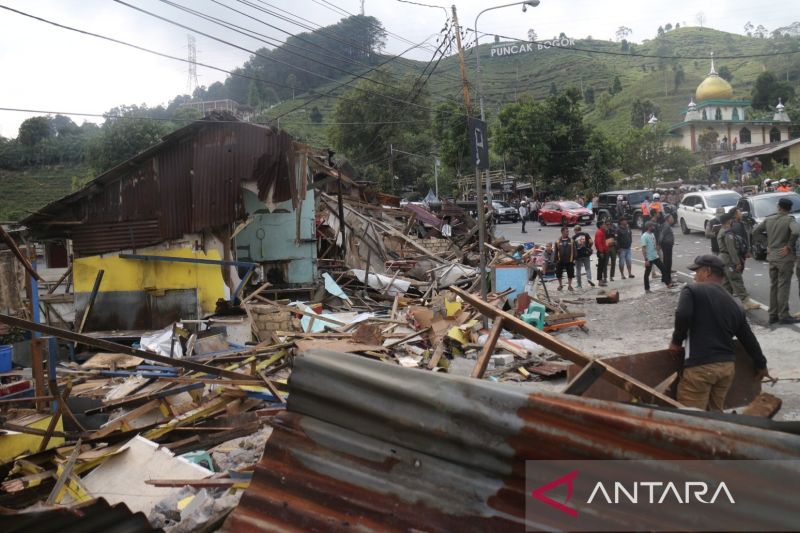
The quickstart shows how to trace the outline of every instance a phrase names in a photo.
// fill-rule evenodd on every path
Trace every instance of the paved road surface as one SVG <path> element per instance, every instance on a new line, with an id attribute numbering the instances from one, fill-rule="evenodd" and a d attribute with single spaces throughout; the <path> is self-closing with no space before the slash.
<path id="1" fill-rule="evenodd" d="M 684 236 L 676 224 L 674 230 L 676 243 L 673 252 L 673 270 L 678 271 L 678 281 L 685 282 L 691 280 L 691 272 L 687 268 L 696 256 L 710 252 L 710 241 L 700 233 L 694 232 Z M 746 264 L 744 275 L 745 284 L 752 298 L 758 302 L 764 304 L 764 309 L 750 312 L 751 319 L 758 324 L 767 325 L 768 315 L 765 309 L 769 302 L 769 290 L 770 286 L 767 262 L 749 259 Z M 497 225 L 495 232 L 497 236 L 503 236 L 513 243 L 528 242 L 539 243 L 556 240 L 560 234 L 560 228 L 555 226 L 541 227 L 539 223 L 528 222 L 526 226 L 527 234 L 521 234 L 521 223 L 506 223 Z M 640 277 L 644 267 L 638 247 L 640 231 L 634 228 L 634 249 L 633 253 L 634 273 Z M 790 312 L 794 314 L 800 312 L 800 291 L 796 276 L 792 282 L 790 302 Z M 592 235 L 597 227 L 593 224 L 583 228 Z M 787 326 L 795 328 L 800 332 L 800 326 Z M 574 233 L 570 227 L 570 234 Z"/>

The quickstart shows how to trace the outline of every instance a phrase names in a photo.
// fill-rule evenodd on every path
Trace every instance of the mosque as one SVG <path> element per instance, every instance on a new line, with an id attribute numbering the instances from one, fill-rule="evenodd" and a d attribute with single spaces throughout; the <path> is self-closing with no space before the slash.
<path id="1" fill-rule="evenodd" d="M 687 107 L 683 121 L 670 127 L 669 132 L 669 144 L 682 146 L 694 152 L 700 151 L 698 137 L 710 128 L 718 133 L 718 151 L 729 151 L 745 150 L 790 140 L 789 131 L 790 119 L 782 102 L 778 101 L 772 120 L 764 119 L 748 120 L 746 112 L 751 100 L 734 98 L 732 86 L 716 72 L 712 55 L 710 72 L 697 88 Z"/>

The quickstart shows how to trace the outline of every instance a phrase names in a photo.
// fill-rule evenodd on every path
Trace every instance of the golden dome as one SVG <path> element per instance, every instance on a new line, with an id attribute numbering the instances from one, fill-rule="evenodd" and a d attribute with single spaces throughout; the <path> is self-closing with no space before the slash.
<path id="1" fill-rule="evenodd" d="M 695 95 L 695 100 L 699 102 L 705 100 L 732 99 L 733 95 L 733 90 L 730 84 L 724 79 L 720 77 L 717 73 L 713 72 L 697 87 Z"/>

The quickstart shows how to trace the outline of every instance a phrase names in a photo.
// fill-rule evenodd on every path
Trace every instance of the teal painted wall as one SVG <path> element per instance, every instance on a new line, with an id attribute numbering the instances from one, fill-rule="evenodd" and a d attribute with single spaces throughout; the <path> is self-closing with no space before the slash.
<path id="1" fill-rule="evenodd" d="M 290 260 L 287 283 L 304 284 L 312 283 L 316 277 L 316 249 L 314 197 L 313 191 L 309 191 L 301 205 L 300 242 L 296 244 L 296 216 L 292 208 L 291 200 L 278 204 L 273 213 L 268 213 L 266 207 L 253 192 L 245 189 L 243 194 L 246 211 L 254 220 L 235 237 L 235 250 L 237 259 L 258 262 Z"/>

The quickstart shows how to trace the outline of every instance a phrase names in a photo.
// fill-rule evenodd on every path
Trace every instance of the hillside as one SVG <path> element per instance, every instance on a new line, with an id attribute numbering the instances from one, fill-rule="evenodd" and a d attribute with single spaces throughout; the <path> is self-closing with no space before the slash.
<path id="1" fill-rule="evenodd" d="M 25 170 L 13 171 L 0 169 L 0 217 L 0 221 L 16 221 L 25 217 L 46 204 L 70 193 L 73 176 L 85 176 L 89 170 L 87 166 L 57 166 L 30 168 Z"/>
<path id="2" fill-rule="evenodd" d="M 525 95 L 541 99 L 549 94 L 552 83 L 559 91 L 571 86 L 585 90 L 592 86 L 596 98 L 611 87 L 615 76 L 619 76 L 623 90 L 611 98 L 608 115 L 602 117 L 594 105 L 585 105 L 587 120 L 611 135 L 621 135 L 630 125 L 630 108 L 635 99 L 650 99 L 660 107 L 659 120 L 670 124 L 678 122 L 696 87 L 708 73 L 710 65 L 709 59 L 662 60 L 625 54 L 615 55 L 596 52 L 622 53 L 620 43 L 576 38 L 574 48 L 555 48 L 510 56 L 489 58 L 493 42 L 480 45 L 485 103 L 489 117 L 495 116 L 502 105 Z M 719 57 L 759 54 L 800 48 L 800 39 L 760 39 L 704 28 L 686 27 L 668 32 L 661 37 L 635 45 L 635 53 L 650 56 L 662 55 L 707 58 L 712 50 L 718 58 L 715 62 L 717 70 L 726 65 L 733 75 L 732 84 L 735 96 L 748 99 L 756 77 L 764 70 L 771 70 L 782 80 L 788 78 L 796 84 L 800 78 L 800 53 L 771 57 L 724 59 Z M 316 145 L 327 145 L 325 122 L 330 121 L 336 98 L 324 97 L 281 119 L 281 126 L 306 141 Z M 453 55 L 443 59 L 428 83 L 433 104 L 449 99 L 462 99 L 457 56 Z M 424 62 L 391 62 L 387 65 L 398 76 L 423 69 Z M 301 105 L 307 95 L 298 95 L 295 100 L 286 101 L 268 111 L 268 116 L 276 116 Z M 475 71 L 475 49 L 467 50 L 466 62 L 474 96 L 477 86 Z M 676 90 L 674 84 L 674 69 L 678 64 L 684 70 L 685 80 Z M 323 115 L 322 124 L 312 124 L 307 116 L 315 105 Z M 337 85 L 331 82 L 314 90 L 319 93 L 325 93 Z"/>

